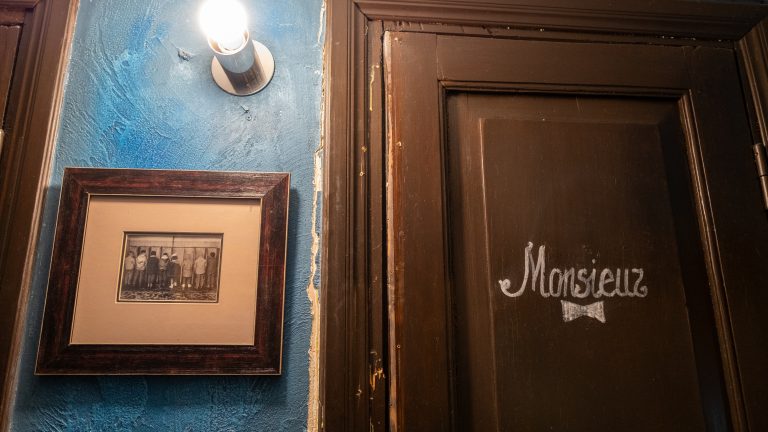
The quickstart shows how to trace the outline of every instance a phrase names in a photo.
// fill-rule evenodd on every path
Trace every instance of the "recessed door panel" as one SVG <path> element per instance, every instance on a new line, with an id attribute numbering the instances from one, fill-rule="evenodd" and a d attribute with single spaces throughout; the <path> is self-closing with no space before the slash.
<path id="1" fill-rule="evenodd" d="M 20 26 L 12 26 L 0 25 L 0 128 L 3 127 L 4 114 L 6 106 L 16 54 L 21 30 Z"/>
<path id="2" fill-rule="evenodd" d="M 710 342 L 715 336 L 710 316 L 688 306 L 687 295 L 693 305 L 709 303 L 709 288 L 696 227 L 683 221 L 695 219 L 677 101 L 544 95 L 514 96 L 461 93 L 448 96 L 448 173 L 451 244 L 455 317 L 454 342 L 458 421 L 462 430 L 567 430 L 569 425 L 594 423 L 590 430 L 703 430 L 705 422 L 694 343 L 711 358 L 719 355 Z M 723 397 L 707 400 L 711 425 L 726 409 Z M 709 331 L 695 335 L 688 319 L 708 324 Z M 716 396 L 721 390 L 709 388 Z"/>

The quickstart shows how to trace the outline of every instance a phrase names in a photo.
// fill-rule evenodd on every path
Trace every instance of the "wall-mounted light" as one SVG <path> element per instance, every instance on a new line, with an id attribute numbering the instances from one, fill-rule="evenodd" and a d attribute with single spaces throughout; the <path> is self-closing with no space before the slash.
<path id="1" fill-rule="evenodd" d="M 212 73 L 214 81 L 225 91 L 233 95 L 244 96 L 253 94 L 264 88 L 270 81 L 274 72 L 274 59 L 268 48 L 259 42 L 251 39 L 247 25 L 246 12 L 242 5 L 235 0 L 207 0 L 200 9 L 199 15 L 200 23 L 207 37 L 209 45 L 214 52 L 214 57 L 212 61 Z"/>

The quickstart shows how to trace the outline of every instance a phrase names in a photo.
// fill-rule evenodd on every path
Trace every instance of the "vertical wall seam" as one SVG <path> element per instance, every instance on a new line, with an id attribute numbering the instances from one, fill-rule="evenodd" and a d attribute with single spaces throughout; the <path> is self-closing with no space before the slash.
<path id="1" fill-rule="evenodd" d="M 322 77 L 320 111 L 320 132 L 319 143 L 314 154 L 313 194 L 311 220 L 312 242 L 310 257 L 310 271 L 307 292 L 310 304 L 312 319 L 309 350 L 309 377 L 307 427 L 308 432 L 317 432 L 319 427 L 319 363 L 320 329 L 319 274 L 318 270 L 320 257 L 321 239 L 321 226 L 318 219 L 318 210 L 322 203 L 323 181 L 323 156 L 325 140 L 325 90 L 326 84 L 325 51 L 323 41 L 325 26 L 326 1 L 321 4 L 319 16 L 317 43 L 322 48 Z"/>

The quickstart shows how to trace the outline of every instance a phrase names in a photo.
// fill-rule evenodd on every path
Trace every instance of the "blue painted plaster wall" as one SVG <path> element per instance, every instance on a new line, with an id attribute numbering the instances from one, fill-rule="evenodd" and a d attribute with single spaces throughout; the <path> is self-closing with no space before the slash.
<path id="1" fill-rule="evenodd" d="M 197 26 L 196 13 L 199 1 L 167 0 L 81 0 L 67 80 L 59 133 L 35 267 L 12 422 L 12 431 L 234 431 L 245 430 L 300 431 L 306 428 L 308 392 L 309 338 L 312 319 L 306 289 L 310 275 L 314 152 L 319 145 L 323 23 L 322 0 L 242 0 L 249 10 L 252 36 L 271 48 L 277 65 L 273 81 L 262 93 L 246 98 L 233 97 L 219 90 L 210 78 L 211 52 Z M 34 377 L 33 371 L 62 175 L 65 166 L 267 171 L 286 171 L 292 174 L 286 293 L 283 376 L 277 377 Z"/>

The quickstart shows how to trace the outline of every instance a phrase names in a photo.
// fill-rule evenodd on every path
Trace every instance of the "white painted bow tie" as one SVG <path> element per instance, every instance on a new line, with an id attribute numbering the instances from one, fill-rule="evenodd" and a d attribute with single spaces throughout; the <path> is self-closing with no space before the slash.
<path id="1" fill-rule="evenodd" d="M 585 316 L 598 320 L 602 323 L 606 322 L 604 310 L 604 306 L 602 301 L 597 302 L 587 305 L 580 305 L 563 300 L 561 300 L 561 303 L 564 322 L 568 322 L 580 317 Z"/>

